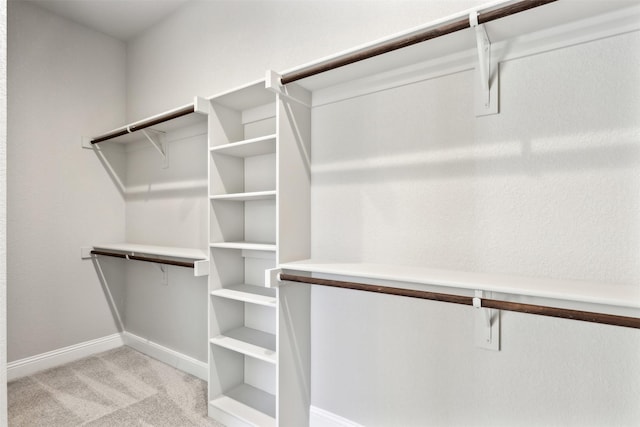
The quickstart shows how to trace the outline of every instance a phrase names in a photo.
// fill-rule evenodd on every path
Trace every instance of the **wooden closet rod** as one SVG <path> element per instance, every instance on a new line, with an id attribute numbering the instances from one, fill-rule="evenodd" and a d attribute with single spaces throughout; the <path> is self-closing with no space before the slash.
<path id="1" fill-rule="evenodd" d="M 178 261 L 170 260 L 159 258 L 141 256 L 125 254 L 118 252 L 113 252 L 97 250 L 92 250 L 90 254 L 98 255 L 114 257 L 126 259 L 170 265 L 183 267 L 194 268 L 194 262 Z"/>
<path id="2" fill-rule="evenodd" d="M 91 144 L 95 144 L 101 142 L 131 133 L 140 130 L 190 114 L 195 112 L 195 105 L 189 105 L 189 106 L 176 110 L 168 112 L 160 116 L 148 120 L 135 123 L 122 129 L 113 131 L 109 133 L 99 136 L 91 140 Z"/>
<path id="3" fill-rule="evenodd" d="M 465 17 L 453 22 L 443 24 L 439 27 L 426 29 L 413 35 L 395 40 L 340 57 L 321 64 L 310 66 L 300 70 L 285 74 L 281 76 L 281 84 L 285 85 L 295 81 L 367 59 L 452 33 L 470 28 L 469 18 Z M 478 14 L 478 24 L 485 23 L 547 4 L 558 0 L 524 0 L 519 2 Z"/>
<path id="4" fill-rule="evenodd" d="M 640 329 L 640 318 L 583 311 L 529 304 L 482 298 L 482 307 L 503 310 L 560 318 L 634 328 Z M 349 289 L 430 300 L 468 305 L 473 305 L 473 297 L 399 288 L 369 284 L 324 279 L 280 273 L 280 280 Z"/>

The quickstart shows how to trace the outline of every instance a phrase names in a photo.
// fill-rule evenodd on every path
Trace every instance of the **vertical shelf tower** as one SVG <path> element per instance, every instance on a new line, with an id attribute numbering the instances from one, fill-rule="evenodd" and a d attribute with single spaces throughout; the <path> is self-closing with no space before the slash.
<path id="1" fill-rule="evenodd" d="M 290 421 L 297 425 L 306 424 L 308 419 L 308 354 L 301 354 L 299 348 L 307 349 L 309 289 L 270 287 L 269 272 L 282 262 L 303 259 L 309 255 L 309 186 L 310 111 L 305 105 L 281 100 L 281 96 L 265 87 L 263 81 L 211 98 L 209 122 L 209 232 L 211 271 L 209 285 L 209 415 L 229 426 L 240 425 L 270 426 L 285 425 Z"/>

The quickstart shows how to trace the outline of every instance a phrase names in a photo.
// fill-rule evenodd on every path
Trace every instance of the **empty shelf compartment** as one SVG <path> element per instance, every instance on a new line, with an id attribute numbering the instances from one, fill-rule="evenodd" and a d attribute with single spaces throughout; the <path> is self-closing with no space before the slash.
<path id="1" fill-rule="evenodd" d="M 241 384 L 228 392 L 215 398 L 209 402 L 211 406 L 251 425 L 268 427 L 276 425 L 275 414 L 275 396 L 259 389 L 246 384 Z"/>
<path id="2" fill-rule="evenodd" d="M 227 332 L 211 339 L 211 343 L 248 356 L 267 362 L 275 364 L 277 362 L 276 345 L 276 339 L 275 335 L 245 327 L 241 327 Z"/>
<path id="3" fill-rule="evenodd" d="M 241 284 L 212 291 L 211 294 L 215 296 L 249 303 L 271 307 L 275 307 L 277 301 L 275 289 L 245 284 Z"/>

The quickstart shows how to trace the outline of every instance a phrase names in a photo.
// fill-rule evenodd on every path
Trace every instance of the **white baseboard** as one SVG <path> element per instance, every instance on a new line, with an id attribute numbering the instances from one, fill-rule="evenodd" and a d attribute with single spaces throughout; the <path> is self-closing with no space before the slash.
<path id="1" fill-rule="evenodd" d="M 200 361 L 130 333 L 123 332 L 92 340 L 59 349 L 11 362 L 7 364 L 7 381 L 30 375 L 40 371 L 68 363 L 125 345 L 129 346 L 147 355 L 206 381 L 208 380 L 208 368 L 206 363 Z"/>
<path id="2" fill-rule="evenodd" d="M 325 410 L 316 407 L 312 405 L 310 407 L 310 418 L 309 427 L 364 427 L 359 424 L 347 419 Z"/>
<path id="3" fill-rule="evenodd" d="M 7 364 L 7 381 L 30 375 L 42 370 L 51 368 L 102 352 L 110 350 L 124 345 L 123 339 L 120 333 L 116 333 L 105 337 L 88 341 L 26 358 L 11 362 Z"/>
<path id="4" fill-rule="evenodd" d="M 200 361 L 146 339 L 127 332 L 123 332 L 122 337 L 124 344 L 160 361 L 197 377 L 208 382 L 208 367 L 207 363 Z"/>

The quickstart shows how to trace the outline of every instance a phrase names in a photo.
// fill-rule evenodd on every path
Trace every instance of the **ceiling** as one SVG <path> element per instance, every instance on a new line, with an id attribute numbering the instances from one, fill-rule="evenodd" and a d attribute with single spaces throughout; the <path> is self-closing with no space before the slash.
<path id="1" fill-rule="evenodd" d="M 21 0 L 36 4 L 54 13 L 124 41 L 131 39 L 163 19 L 189 0 Z"/>

